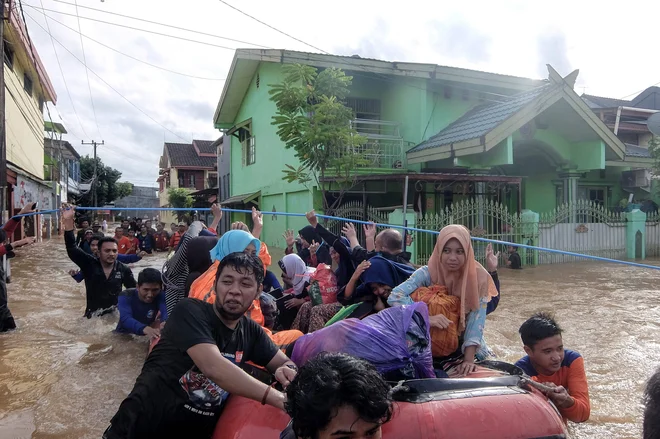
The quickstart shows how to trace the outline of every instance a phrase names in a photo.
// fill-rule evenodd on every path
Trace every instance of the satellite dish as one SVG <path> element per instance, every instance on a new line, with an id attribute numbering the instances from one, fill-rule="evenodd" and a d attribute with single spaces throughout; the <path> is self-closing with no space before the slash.
<path id="1" fill-rule="evenodd" d="M 648 119 L 647 122 L 647 126 L 650 132 L 656 136 L 660 136 L 660 112 L 652 114 Z"/>

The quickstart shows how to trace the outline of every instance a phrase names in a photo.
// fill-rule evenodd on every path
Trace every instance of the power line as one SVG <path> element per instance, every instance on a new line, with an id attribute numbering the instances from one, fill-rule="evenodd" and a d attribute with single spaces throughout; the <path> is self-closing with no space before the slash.
<path id="1" fill-rule="evenodd" d="M 69 89 L 68 84 L 65 77 L 53 39 L 51 37 L 51 43 L 53 48 L 60 73 L 61 73 L 67 95 L 71 104 L 73 111 L 84 135 L 87 139 L 89 137 L 86 132 L 79 116 L 75 107 L 75 105 L 70 93 Z M 50 28 L 48 23 L 48 19 L 44 13 L 43 13 L 48 31 L 50 35 Z M 40 0 L 41 6 L 43 10 L 43 0 Z"/>
<path id="2" fill-rule="evenodd" d="M 123 99 L 155 123 L 165 130 L 169 132 L 182 140 L 187 141 L 187 140 L 168 128 L 164 125 L 155 119 L 127 98 L 106 81 L 99 75 L 93 70 L 87 66 L 85 67 L 102 82 Z M 72 57 L 82 64 L 83 63 L 80 59 L 58 40 L 50 34 L 51 38 L 67 51 Z M 48 32 L 41 24 L 28 14 L 27 16 L 33 20 L 44 32 Z"/>
<path id="3" fill-rule="evenodd" d="M 266 48 L 268 47 L 259 44 L 253 43 L 232 38 L 204 32 L 169 24 L 154 21 L 142 18 L 122 14 L 86 6 L 79 5 L 79 8 L 91 10 L 98 12 L 121 17 L 157 25 L 201 35 L 221 39 L 238 43 L 252 45 L 257 47 Z M 73 6 L 75 4 L 60 0 L 52 0 L 55 2 Z"/>
<path id="4" fill-rule="evenodd" d="M 85 71 L 88 88 L 94 118 L 98 133 L 101 138 L 102 136 L 96 114 L 95 108 L 94 101 L 91 88 L 91 84 L 89 79 L 89 75 L 87 67 L 86 57 L 82 35 L 81 28 L 80 19 L 78 16 L 77 22 L 79 30 L 79 34 L 82 52 L 83 58 L 83 64 L 85 67 Z M 76 16 L 78 13 L 77 0 L 74 0 L 76 7 Z"/>
<path id="5" fill-rule="evenodd" d="M 236 48 L 229 47 L 201 41 L 178 36 L 134 27 L 106 21 L 72 14 L 50 9 L 44 9 L 44 11 L 53 12 L 59 14 L 97 22 L 110 25 L 153 34 L 195 43 L 209 46 L 228 50 L 235 51 Z M 27 6 L 37 10 L 35 6 L 25 4 Z"/>
<path id="6" fill-rule="evenodd" d="M 50 19 L 56 23 L 98 44 L 111 50 L 119 54 L 127 57 L 133 60 L 150 66 L 158 69 L 182 76 L 197 79 L 215 81 L 223 81 L 227 78 L 211 78 L 192 75 L 168 69 L 148 62 L 132 56 L 92 38 L 87 35 L 81 33 L 75 29 L 65 24 L 42 12 L 37 10 L 40 13 L 46 18 L 46 22 Z"/>
<path id="7" fill-rule="evenodd" d="M 651 87 L 653 87 L 659 85 L 660 85 L 660 81 L 656 83 L 635 92 L 625 96 L 621 98 L 618 99 L 623 100 L 624 100 L 632 96 L 637 95 L 642 92 Z"/>

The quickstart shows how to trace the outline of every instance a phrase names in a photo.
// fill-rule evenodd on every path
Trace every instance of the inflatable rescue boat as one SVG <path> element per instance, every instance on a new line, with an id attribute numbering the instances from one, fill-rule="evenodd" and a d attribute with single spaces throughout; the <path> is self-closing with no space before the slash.
<path id="1" fill-rule="evenodd" d="M 390 422 L 383 426 L 383 439 L 433 439 L 437 438 L 466 439 L 566 439 L 568 435 L 565 425 L 556 407 L 539 391 L 525 385 L 525 379 L 514 371 L 515 366 L 493 361 L 509 367 L 487 367 L 479 366 L 477 371 L 464 378 L 417 379 L 402 382 L 401 391 L 394 393 L 395 405 L 394 415 Z M 228 398 L 212 439 L 229 439 L 278 438 L 290 420 L 285 413 L 270 406 L 263 406 L 258 402 L 233 395 Z"/>

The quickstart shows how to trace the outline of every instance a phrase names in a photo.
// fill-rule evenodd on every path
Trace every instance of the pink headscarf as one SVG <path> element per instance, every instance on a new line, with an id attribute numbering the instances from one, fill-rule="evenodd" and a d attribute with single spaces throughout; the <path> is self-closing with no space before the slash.
<path id="1" fill-rule="evenodd" d="M 469 230 L 461 225 L 448 225 L 441 230 L 433 252 L 428 262 L 428 268 L 433 284 L 445 286 L 449 294 L 461 298 L 461 310 L 459 328 L 460 332 L 465 329 L 465 318 L 466 314 L 479 308 L 480 297 L 488 297 L 488 299 L 497 295 L 497 291 L 490 275 L 484 267 L 475 259 Z M 456 239 L 463 248 L 465 255 L 465 264 L 457 271 L 451 271 L 442 265 L 442 257 L 443 249 L 451 239 Z"/>

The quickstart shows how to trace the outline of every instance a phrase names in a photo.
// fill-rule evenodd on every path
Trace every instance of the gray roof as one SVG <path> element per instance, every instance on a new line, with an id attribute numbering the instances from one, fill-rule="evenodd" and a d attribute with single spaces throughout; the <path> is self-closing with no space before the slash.
<path id="1" fill-rule="evenodd" d="M 636 145 L 625 143 L 626 149 L 625 155 L 631 157 L 647 158 L 651 158 L 650 152 L 647 148 Z"/>
<path id="2" fill-rule="evenodd" d="M 587 105 L 591 108 L 613 108 L 621 106 L 632 106 L 632 102 L 628 100 L 618 99 L 598 96 L 585 94 L 581 94 L 581 98 L 586 101 Z"/>
<path id="3" fill-rule="evenodd" d="M 437 134 L 408 151 L 408 153 L 417 152 L 450 144 L 478 138 L 486 134 L 555 85 L 548 84 L 543 86 L 505 98 L 502 102 L 494 103 L 478 106 L 469 111 Z"/>
<path id="4" fill-rule="evenodd" d="M 192 144 L 174 143 L 165 143 L 165 147 L 172 167 L 214 168 L 216 165 L 217 157 L 213 157 L 199 156 L 195 150 Z"/>
<path id="5" fill-rule="evenodd" d="M 215 154 L 217 153 L 216 147 L 212 145 L 214 145 L 215 141 L 209 140 L 192 140 L 193 144 L 196 145 L 200 152 L 200 153 Z"/>

